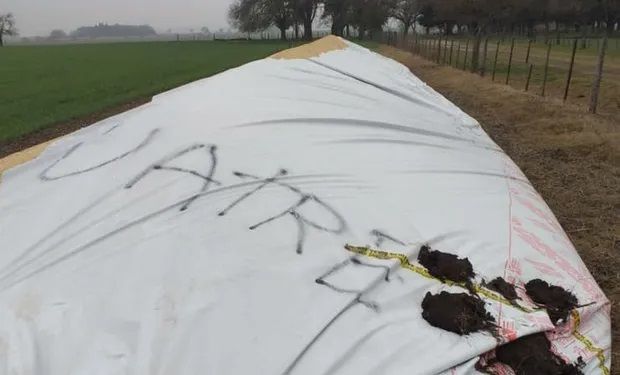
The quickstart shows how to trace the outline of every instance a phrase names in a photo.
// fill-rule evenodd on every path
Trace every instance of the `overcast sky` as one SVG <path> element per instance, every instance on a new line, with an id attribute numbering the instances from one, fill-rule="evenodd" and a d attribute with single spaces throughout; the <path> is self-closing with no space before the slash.
<path id="1" fill-rule="evenodd" d="M 53 29 L 62 29 L 68 32 L 80 26 L 93 25 L 99 22 L 127 24 L 151 24 L 159 33 L 171 28 L 175 31 L 183 31 L 193 27 L 196 31 L 205 25 L 212 30 L 216 30 L 221 27 L 228 28 L 226 13 L 228 7 L 232 0 L 0 0 L 0 13 L 12 12 L 15 16 L 18 30 L 22 36 L 46 35 Z"/>

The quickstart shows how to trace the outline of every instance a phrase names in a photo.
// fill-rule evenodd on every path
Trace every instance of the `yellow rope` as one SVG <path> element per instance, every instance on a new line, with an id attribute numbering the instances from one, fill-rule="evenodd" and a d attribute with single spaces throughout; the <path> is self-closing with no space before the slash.
<path id="1" fill-rule="evenodd" d="M 609 375 L 610 371 L 605 365 L 606 358 L 605 357 L 604 350 L 595 346 L 592 341 L 579 332 L 578 330 L 581 323 L 581 318 L 579 313 L 577 310 L 573 310 L 571 314 L 573 318 L 574 322 L 574 326 L 572 334 L 577 340 L 583 344 L 586 349 L 595 354 L 599 362 L 598 366 L 601 370 L 604 375 Z"/>
<path id="2" fill-rule="evenodd" d="M 345 249 L 356 254 L 377 259 L 386 260 L 398 260 L 402 268 L 409 270 L 426 278 L 441 281 L 441 282 L 451 286 L 456 285 L 466 288 L 467 286 L 463 283 L 455 283 L 448 280 L 440 280 L 429 273 L 427 269 L 420 265 L 411 263 L 406 255 L 398 253 L 388 252 L 359 246 L 345 245 Z M 530 313 L 534 311 L 514 304 L 499 294 L 486 288 L 479 284 L 473 283 L 473 288 L 475 292 L 497 302 L 513 307 L 525 312 Z"/>

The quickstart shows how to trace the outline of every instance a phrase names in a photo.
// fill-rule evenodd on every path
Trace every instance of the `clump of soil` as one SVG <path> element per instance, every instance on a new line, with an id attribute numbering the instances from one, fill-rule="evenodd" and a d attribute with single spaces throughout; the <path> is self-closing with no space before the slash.
<path id="1" fill-rule="evenodd" d="M 442 281 L 449 280 L 453 282 L 471 284 L 471 280 L 475 275 L 472 265 L 467 258 L 461 259 L 455 254 L 444 253 L 437 250 L 432 250 L 429 246 L 425 245 L 421 248 L 418 258 L 419 263 L 425 267 L 431 275 L 441 280 Z"/>
<path id="2" fill-rule="evenodd" d="M 551 344 L 544 333 L 539 333 L 533 335 L 525 336 L 505 345 L 501 346 L 496 349 L 496 360 L 511 367 L 516 375 L 582 375 L 580 368 L 584 365 L 581 358 L 578 359 L 577 364 L 568 364 L 560 357 L 551 351 Z"/>
<path id="3" fill-rule="evenodd" d="M 519 298 L 516 292 L 514 285 L 507 282 L 501 277 L 498 277 L 488 283 L 484 282 L 483 285 L 487 288 L 491 290 L 495 291 L 501 295 L 512 303 L 513 303 Z"/>
<path id="4" fill-rule="evenodd" d="M 430 325 L 461 335 L 465 335 L 484 330 L 491 332 L 495 332 L 495 320 L 491 314 L 486 311 L 484 301 L 480 299 L 465 293 L 452 294 L 444 291 L 439 294 L 433 295 L 428 292 L 422 302 L 422 316 Z"/>
<path id="5" fill-rule="evenodd" d="M 535 303 L 545 307 L 552 322 L 556 325 L 560 322 L 567 322 L 569 313 L 578 306 L 579 303 L 577 297 L 573 294 L 558 286 L 552 285 L 540 279 L 535 279 L 530 281 L 525 285 L 527 294 Z"/>

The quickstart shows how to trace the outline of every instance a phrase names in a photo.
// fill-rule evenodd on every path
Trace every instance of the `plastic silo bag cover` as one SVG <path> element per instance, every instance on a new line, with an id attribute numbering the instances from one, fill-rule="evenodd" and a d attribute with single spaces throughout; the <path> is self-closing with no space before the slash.
<path id="1" fill-rule="evenodd" d="M 610 305 L 544 201 L 516 165 L 471 118 L 399 64 L 349 42 L 332 37 L 158 95 L 150 103 L 95 124 L 51 143 L 38 158 L 3 172 L 0 189 L 0 374 L 472 374 L 490 370 L 500 374 L 537 369 L 542 375 L 576 370 L 586 374 L 610 374 Z"/>

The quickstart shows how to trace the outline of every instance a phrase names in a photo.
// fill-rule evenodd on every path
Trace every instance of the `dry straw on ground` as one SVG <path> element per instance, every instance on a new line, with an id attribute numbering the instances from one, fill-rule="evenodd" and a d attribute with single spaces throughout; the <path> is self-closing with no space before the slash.
<path id="1" fill-rule="evenodd" d="M 319 56 L 320 54 L 332 51 L 345 49 L 348 45 L 340 38 L 331 35 L 298 47 L 285 50 L 272 55 L 271 57 L 277 59 L 305 59 Z"/>

